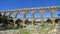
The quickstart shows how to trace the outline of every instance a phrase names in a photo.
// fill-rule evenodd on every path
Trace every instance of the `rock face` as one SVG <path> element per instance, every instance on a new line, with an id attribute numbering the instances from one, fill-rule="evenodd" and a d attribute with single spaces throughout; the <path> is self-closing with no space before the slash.
<path id="1" fill-rule="evenodd" d="M 57 34 L 58 31 L 58 29 L 60 26 L 57 24 L 54 26 L 54 28 L 50 30 L 49 30 L 50 26 L 52 26 L 53 24 L 52 25 L 49 25 L 49 27 L 47 26 L 47 27 L 44 27 L 45 28 L 41 27 L 38 25 L 37 26 L 32 26 L 32 25 L 30 25 L 23 29 L 28 30 L 30 34 Z M 0 31 L 0 34 L 21 34 L 21 30 L 19 29 L 18 30 L 6 30 L 6 31 Z M 43 28 L 43 29 L 42 28 Z"/>
<path id="2" fill-rule="evenodd" d="M 47 33 L 49 34 L 57 34 L 58 30 L 58 24 L 56 24 L 55 28 L 52 30 Z"/>

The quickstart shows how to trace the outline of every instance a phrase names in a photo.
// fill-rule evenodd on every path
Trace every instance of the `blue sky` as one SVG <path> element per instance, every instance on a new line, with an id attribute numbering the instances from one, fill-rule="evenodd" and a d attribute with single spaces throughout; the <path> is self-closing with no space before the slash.
<path id="1" fill-rule="evenodd" d="M 0 0 L 0 10 L 6 10 L 13 9 L 26 8 L 38 7 L 45 6 L 60 6 L 60 0 Z M 39 12 L 37 12 L 35 16 L 35 17 L 38 16 L 40 17 Z M 58 12 L 60 14 L 60 12 L 59 12 L 56 11 L 54 15 L 57 16 Z M 30 17 L 32 16 L 28 13 L 27 17 Z M 45 17 L 46 16 L 51 16 L 46 13 Z M 21 15 L 20 15 L 21 17 L 23 16 Z M 11 16 L 13 16 L 12 14 Z M 38 15 L 37 16 L 37 14 L 38 14 Z M 30 15 L 31 16 L 29 16 L 29 15 Z M 18 15 L 18 17 L 19 17 L 19 16 Z"/>

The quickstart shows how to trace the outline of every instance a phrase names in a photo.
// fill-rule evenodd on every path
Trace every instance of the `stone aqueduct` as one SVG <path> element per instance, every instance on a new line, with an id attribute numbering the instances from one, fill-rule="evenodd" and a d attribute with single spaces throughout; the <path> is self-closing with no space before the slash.
<path id="1" fill-rule="evenodd" d="M 11 12 L 12 13 L 13 11 L 14 15 L 14 20 L 13 18 L 14 22 L 14 25 L 17 19 L 15 18 L 18 12 L 20 12 L 25 16 L 21 19 L 23 22 L 24 23 L 26 22 L 24 21 L 28 18 L 25 17 L 26 12 L 31 11 L 32 13 L 32 17 L 31 19 L 32 23 L 33 26 L 34 22 L 34 18 L 35 20 L 34 16 L 33 16 L 35 11 L 40 11 L 41 15 L 42 15 L 41 17 L 41 21 L 42 25 L 44 22 L 44 15 L 43 14 L 46 9 L 48 9 L 51 13 L 51 18 L 50 18 L 54 24 L 54 20 L 57 19 L 52 16 L 54 16 L 53 13 L 54 15 L 54 10 L 60 10 L 60 6 L 50 6 L 46 7 L 42 7 L 30 8 L 19 9 L 13 10 L 4 10 L 0 11 L 0 12 L 2 15 L 2 16 L 6 13 L 8 13 L 9 16 Z"/>

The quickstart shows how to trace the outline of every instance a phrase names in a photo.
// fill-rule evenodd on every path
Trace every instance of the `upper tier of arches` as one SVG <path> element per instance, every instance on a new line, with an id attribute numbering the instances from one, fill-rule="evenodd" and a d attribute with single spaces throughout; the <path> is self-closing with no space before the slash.
<path id="1" fill-rule="evenodd" d="M 16 12 L 11 12 L 7 13 L 9 12 L 0 13 L 0 16 L 7 16 L 14 18 L 32 18 L 32 16 L 35 18 L 41 18 L 42 16 L 42 12 L 43 12 L 43 17 L 46 18 L 50 18 L 52 14 L 52 12 L 48 10 L 45 10 L 44 12 L 42 11 L 37 10 L 35 11 L 28 11 L 24 12 L 20 11 Z M 53 18 L 54 17 L 59 17 L 58 14 L 60 14 L 60 11 L 58 10 L 54 10 Z M 25 14 L 24 15 L 24 13 L 25 13 Z M 2 14 L 3 14 L 4 15 L 2 15 Z"/>

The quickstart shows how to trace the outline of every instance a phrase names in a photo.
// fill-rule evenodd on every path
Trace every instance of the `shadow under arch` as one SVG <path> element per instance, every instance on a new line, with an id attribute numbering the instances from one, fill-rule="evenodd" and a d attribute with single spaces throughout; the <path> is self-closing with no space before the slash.
<path id="1" fill-rule="evenodd" d="M 31 20 L 32 19 L 26 19 L 25 24 L 28 25 L 32 23 Z"/>
<path id="2" fill-rule="evenodd" d="M 60 19 L 55 19 L 55 23 L 59 23 L 60 21 Z"/>
<path id="3" fill-rule="evenodd" d="M 51 19 L 47 19 L 45 23 L 51 23 L 52 25 L 52 20 Z"/>
<path id="4" fill-rule="evenodd" d="M 15 22 L 13 21 L 15 20 L 11 19 L 8 21 L 12 24 Z"/>
<path id="5" fill-rule="evenodd" d="M 17 19 L 15 23 L 16 24 L 22 23 L 24 22 L 20 19 Z"/>
<path id="6" fill-rule="evenodd" d="M 21 19 L 17 19 L 15 23 L 16 27 L 19 28 L 23 28 L 23 24 L 22 26 L 23 21 Z"/>

